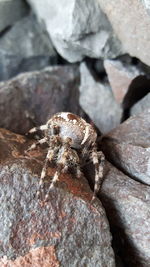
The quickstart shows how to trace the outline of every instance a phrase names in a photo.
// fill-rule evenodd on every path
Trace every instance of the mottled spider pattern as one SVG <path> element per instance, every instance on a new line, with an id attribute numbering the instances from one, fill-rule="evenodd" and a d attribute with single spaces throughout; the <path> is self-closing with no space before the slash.
<path id="1" fill-rule="evenodd" d="M 46 171 L 48 162 L 53 162 L 57 165 L 57 170 L 54 175 L 45 198 L 47 201 L 51 189 L 59 179 L 60 174 L 66 172 L 70 169 L 73 169 L 75 173 L 77 178 L 80 178 L 82 174 L 81 170 L 87 160 L 92 161 L 95 169 L 95 180 L 93 200 L 99 190 L 103 175 L 103 167 L 105 159 L 103 154 L 100 150 L 98 153 L 96 142 L 97 138 L 97 134 L 93 126 L 88 123 L 80 117 L 74 114 L 67 112 L 62 112 L 55 114 L 52 118 L 48 120 L 46 124 L 38 127 L 32 128 L 28 133 L 34 133 L 40 130 L 44 132 L 44 138 L 39 140 L 31 146 L 28 150 L 35 149 L 38 144 L 48 143 L 48 150 L 43 167 L 41 174 L 39 185 L 39 189 L 37 195 L 39 196 L 41 191 L 43 191 L 44 183 L 44 179 L 46 175 Z"/>

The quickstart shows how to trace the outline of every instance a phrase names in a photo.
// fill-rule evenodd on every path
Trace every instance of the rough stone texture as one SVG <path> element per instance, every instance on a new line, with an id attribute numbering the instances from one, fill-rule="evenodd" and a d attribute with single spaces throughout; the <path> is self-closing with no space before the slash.
<path id="1" fill-rule="evenodd" d="M 105 15 L 101 10 L 97 2 L 92 0 L 57 0 L 53 1 L 33 0 L 28 0 L 40 21 L 44 22 L 47 30 L 57 51 L 66 59 L 70 62 L 76 62 L 82 60 L 83 57 L 87 56 L 97 58 L 101 57 L 104 58 L 111 57 L 115 57 L 123 52 L 122 48 L 118 40 L 113 31 L 110 23 Z"/>
<path id="2" fill-rule="evenodd" d="M 0 42 L 0 56 L 1 60 L 0 65 L 0 80 L 5 80 L 10 78 L 23 71 L 36 70 L 40 69 L 52 63 L 57 63 L 57 55 L 53 48 L 52 44 L 46 32 L 43 31 L 37 21 L 33 15 L 29 15 L 18 22 L 8 31 L 1 37 Z M 17 44 L 19 39 L 19 45 Z"/>
<path id="3" fill-rule="evenodd" d="M 0 32 L 7 28 L 9 26 L 13 24 L 24 16 L 29 12 L 29 9 L 25 2 L 26 1 L 20 0 L 0 0 Z"/>
<path id="4" fill-rule="evenodd" d="M 20 133 L 25 133 L 31 128 L 35 125 L 40 125 L 45 123 L 48 119 L 50 117 L 57 112 L 64 111 L 69 111 L 75 113 L 79 115 L 84 116 L 84 114 L 79 105 L 78 100 L 79 72 L 77 66 L 68 66 L 54 67 L 50 67 L 40 71 L 22 74 L 19 75 L 15 78 L 6 82 L 0 82 L 0 127 L 6 128 L 15 132 Z"/>
<path id="5" fill-rule="evenodd" d="M 31 249 L 25 256 L 22 256 L 18 257 L 14 260 L 9 260 L 5 255 L 0 261 L 0 266 L 3 267 L 21 267 L 19 266 L 27 267 L 31 267 L 35 266 L 36 267 L 40 266 L 45 267 L 51 267 L 49 266 L 55 267 L 59 267 L 60 265 L 57 259 L 55 252 L 55 247 L 53 246 L 49 246 L 47 247 L 43 247 Z"/>
<path id="6" fill-rule="evenodd" d="M 150 93 L 148 94 L 144 97 L 132 107 L 130 113 L 132 116 L 135 115 L 136 115 L 145 111 L 149 109 L 150 109 Z"/>
<path id="7" fill-rule="evenodd" d="M 144 183 L 150 185 L 150 109 L 146 112 L 142 113 L 137 116 L 132 117 L 126 121 L 118 127 L 103 137 L 103 149 L 106 155 L 110 162 L 111 162 L 125 173 L 131 177 Z"/>
<path id="8" fill-rule="evenodd" d="M 120 105 L 116 103 L 109 85 L 100 83 L 95 81 L 85 63 L 82 63 L 80 68 L 81 76 L 81 82 L 79 90 L 80 90 L 80 105 L 93 121 L 102 133 L 106 133 L 107 132 L 118 125 L 120 122 L 121 115 L 122 111 Z"/>
<path id="9" fill-rule="evenodd" d="M 106 0 L 98 0 L 100 5 L 100 6 L 107 16 L 114 30 L 122 44 L 126 52 L 133 56 L 138 58 L 142 61 L 148 65 L 150 65 L 150 55 L 149 51 L 150 47 L 150 17 L 146 7 L 144 1 L 141 0 L 132 0 L 134 1 L 126 0 L 127 1 L 121 0 L 116 0 L 112 1 Z"/>
<path id="10" fill-rule="evenodd" d="M 59 183 L 51 190 L 48 202 L 46 203 L 41 199 L 37 198 L 36 193 L 38 189 L 39 178 L 45 155 L 45 149 L 38 148 L 38 149 L 29 153 L 25 154 L 25 151 L 30 143 L 22 136 L 17 135 L 5 130 L 1 130 L 0 135 L 0 227 L 4 230 L 0 232 L 0 262 L 2 267 L 19 266 L 23 266 L 27 267 L 34 266 L 96 266 L 104 266 L 115 267 L 113 251 L 111 247 L 111 238 L 107 218 L 98 198 L 92 205 L 91 200 L 93 193 L 84 177 L 77 179 L 69 174 L 61 174 Z M 45 193 L 49 186 L 50 177 L 54 175 L 56 168 L 47 168 L 47 177 L 45 181 Z"/>
<path id="11" fill-rule="evenodd" d="M 122 64 L 124 63 L 120 60 L 105 60 L 104 63 L 105 68 L 108 75 L 108 78 L 112 89 L 116 100 L 118 101 L 116 102 L 122 103 L 125 96 L 133 79 L 137 76 L 143 74 L 136 66 L 133 66 L 129 64 Z"/>
<path id="12" fill-rule="evenodd" d="M 111 225 L 111 229 L 113 233 L 113 238 L 117 245 L 118 252 L 123 259 L 127 263 L 123 266 L 136 267 L 149 267 L 150 259 L 150 193 L 150 187 L 133 180 L 111 165 L 107 165 L 107 169 L 100 196 L 102 202 L 106 210 L 107 215 Z"/>

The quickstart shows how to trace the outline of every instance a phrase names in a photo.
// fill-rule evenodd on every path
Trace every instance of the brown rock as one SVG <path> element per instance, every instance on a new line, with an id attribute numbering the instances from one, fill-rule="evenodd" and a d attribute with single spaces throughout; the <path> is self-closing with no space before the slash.
<path id="1" fill-rule="evenodd" d="M 29 145 L 29 141 L 23 137 L 2 129 L 0 132 L 0 201 L 1 205 L 0 210 L 0 227 L 4 230 L 0 232 L 0 260 L 1 266 L 26 266 L 24 267 L 36 266 L 115 266 L 113 252 L 111 246 L 111 237 L 107 220 L 105 213 L 98 198 L 92 205 L 91 200 L 93 194 L 85 178 L 77 179 L 70 174 L 64 174 L 60 176 L 60 180 L 51 192 L 47 203 L 43 202 L 42 199 L 38 199 L 36 193 L 38 189 L 39 179 L 46 151 L 40 148 L 25 155 L 25 151 Z M 49 181 L 56 171 L 56 167 L 49 167 L 47 170 L 47 178 L 45 181 L 45 193 L 49 186 Z"/>
<path id="2" fill-rule="evenodd" d="M 150 185 L 150 110 L 146 112 L 134 117 L 132 117 L 115 129 L 108 134 L 104 136 L 102 146 L 108 160 L 131 177 L 135 179 L 143 182 Z"/>
<path id="3" fill-rule="evenodd" d="M 133 79 L 137 76 L 142 74 L 140 70 L 137 67 L 125 64 L 119 60 L 105 60 L 104 63 L 105 68 L 108 75 L 108 78 L 112 89 L 116 100 L 118 101 L 116 102 L 122 103 L 125 96 Z"/>
<path id="4" fill-rule="evenodd" d="M 7 257 L 4 256 L 0 261 L 0 266 L 3 267 L 21 267 L 19 266 L 28 267 L 36 267 L 40 266 L 45 267 L 59 267 L 60 265 L 55 254 L 55 250 L 54 246 L 50 246 L 46 247 L 42 247 L 33 249 L 28 253 L 24 256 L 21 256 L 17 258 L 13 261 L 14 260 L 8 260 Z"/>
<path id="5" fill-rule="evenodd" d="M 62 111 L 69 111 L 75 113 L 79 115 L 84 115 L 78 103 L 78 97 L 79 75 L 78 66 L 70 66 L 51 67 L 47 68 L 42 71 L 37 71 L 29 73 L 22 74 L 13 79 L 6 82 L 0 82 L 0 127 L 6 128 L 15 132 L 20 133 L 25 133 L 31 128 L 36 125 L 40 125 L 45 123 L 48 119 L 50 117 L 57 112 Z"/>
<path id="6" fill-rule="evenodd" d="M 139 266 L 144 267 L 148 267 L 150 262 L 150 187 L 142 184 L 132 179 L 127 176 L 110 164 L 107 164 L 107 169 L 100 196 L 102 202 L 106 210 L 107 215 L 111 225 L 111 229 L 113 232 L 113 237 L 115 244 L 116 242 L 118 252 L 125 262 L 126 264 L 123 266 L 130 266 L 135 267 Z"/>

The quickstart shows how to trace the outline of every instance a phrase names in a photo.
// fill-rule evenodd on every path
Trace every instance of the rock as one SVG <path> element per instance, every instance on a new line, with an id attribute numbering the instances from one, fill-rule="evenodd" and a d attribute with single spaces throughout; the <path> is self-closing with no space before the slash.
<path id="1" fill-rule="evenodd" d="M 143 0 L 142 2 L 144 5 L 149 15 L 150 15 L 150 4 L 149 0 Z"/>
<path id="2" fill-rule="evenodd" d="M 79 71 L 77 66 L 70 66 L 51 67 L 47 68 L 42 71 L 32 72 L 18 75 L 17 77 L 9 81 L 0 83 L 0 127 L 6 128 L 15 132 L 24 134 L 31 128 L 36 125 L 40 125 L 44 124 L 51 116 L 57 112 L 64 111 L 69 111 L 75 113 L 84 117 L 84 113 L 81 109 L 78 102 L 79 94 L 78 90 L 79 84 Z"/>
<path id="3" fill-rule="evenodd" d="M 70 62 L 76 62 L 82 60 L 86 56 L 96 58 L 102 58 L 115 57 L 123 52 L 121 45 L 113 31 L 110 23 L 107 18 L 98 5 L 97 1 L 88 0 L 63 0 L 47 1 L 46 4 L 41 0 L 28 0 L 28 1 L 40 21 L 45 23 L 46 29 L 50 36 L 55 47 L 62 57 L 66 59 Z"/>
<path id="4" fill-rule="evenodd" d="M 133 106 L 131 109 L 130 113 L 133 117 L 133 115 L 138 115 L 138 114 L 143 112 L 149 109 L 150 107 L 150 93 L 149 93 L 134 105 Z"/>
<path id="5" fill-rule="evenodd" d="M 148 65 L 150 65 L 150 55 L 149 51 L 150 47 L 149 45 L 150 41 L 149 37 L 150 35 L 150 16 L 147 7 L 148 6 L 144 4 L 150 2 L 145 0 L 146 1 L 137 0 L 133 3 L 131 8 L 131 1 L 129 0 L 125 1 L 121 0 L 116 0 L 112 1 L 106 0 L 98 0 L 100 7 L 106 15 L 110 22 L 114 31 L 121 42 L 124 49 L 126 53 L 128 53 L 132 56 L 138 58 L 143 62 Z M 124 16 L 125 13 L 125 18 Z"/>
<path id="6" fill-rule="evenodd" d="M 0 0 L 0 32 L 6 29 L 7 27 L 12 25 L 17 21 L 23 17 L 28 14 L 29 10 L 29 9 L 26 3 L 22 0 Z"/>
<path id="7" fill-rule="evenodd" d="M 100 197 L 103 204 L 106 210 L 109 221 L 111 225 L 111 229 L 113 233 L 113 239 L 117 246 L 118 252 L 121 256 L 126 265 L 123 266 L 130 266 L 134 267 L 139 266 L 148 267 L 150 262 L 150 238 L 149 240 L 150 232 L 150 187 L 142 184 L 130 178 L 110 164 L 105 168 L 107 169 L 101 191 Z"/>
<path id="8" fill-rule="evenodd" d="M 149 110 L 136 116 L 132 117 L 126 121 L 118 127 L 103 137 L 102 146 L 106 156 L 109 160 L 112 163 L 125 173 L 136 180 L 140 181 L 143 183 L 150 185 L 150 108 Z"/>
<path id="9" fill-rule="evenodd" d="M 130 116 L 130 111 L 133 105 L 137 103 L 139 101 L 150 92 L 150 76 L 148 75 L 141 75 L 139 76 L 138 76 L 134 79 L 132 81 L 129 87 L 128 91 L 125 96 L 123 101 L 122 106 L 124 110 L 124 114 L 123 118 L 126 119 Z"/>
<path id="10" fill-rule="evenodd" d="M 57 55 L 53 48 L 52 44 L 47 34 L 43 31 L 33 15 L 29 15 L 18 22 L 3 36 L 1 37 L 0 42 L 0 55 L 1 59 L 0 66 L 0 80 L 5 80 L 10 78 L 14 76 L 23 71 L 36 70 L 40 69 L 52 63 L 57 63 Z M 19 47 L 17 43 L 19 39 Z"/>
<path id="11" fill-rule="evenodd" d="M 127 92 L 132 81 L 135 77 L 143 74 L 137 66 L 134 66 L 130 64 L 125 64 L 120 60 L 110 60 L 108 59 L 104 61 L 104 64 L 112 90 L 113 90 L 114 96 L 118 103 L 122 103 L 125 95 L 126 95 Z"/>
<path id="12" fill-rule="evenodd" d="M 79 90 L 80 90 L 80 104 L 83 109 L 89 116 L 102 133 L 105 133 L 114 128 L 120 123 L 121 115 L 122 111 L 120 105 L 116 103 L 109 85 L 101 83 L 95 81 L 90 72 L 86 66 L 85 63 L 82 63 L 80 68 L 81 76 L 81 82 Z"/>
<path id="13" fill-rule="evenodd" d="M 45 155 L 45 149 L 39 148 L 25 155 L 25 151 L 29 145 L 29 141 L 22 136 L 17 135 L 5 130 L 0 130 L 0 200 L 1 204 L 0 209 L 0 224 L 1 228 L 0 237 L 1 244 L 0 249 L 0 266 L 41 266 L 45 267 L 52 266 L 106 266 L 115 267 L 113 251 L 111 247 L 111 237 L 108 222 L 103 208 L 98 198 L 92 205 L 91 200 L 93 193 L 84 177 L 77 179 L 69 174 L 61 174 L 59 183 L 51 190 L 48 202 L 43 202 L 42 199 L 38 199 L 36 193 L 39 187 L 39 178 Z M 48 190 L 50 177 L 54 175 L 56 168 L 49 166 L 47 170 L 47 177 L 45 183 L 45 191 Z"/>
<path id="14" fill-rule="evenodd" d="M 14 55 L 9 52 L 2 50 L 0 50 L 0 59 L 1 57 L 0 66 L 0 81 L 6 80 L 10 78 L 11 77 L 15 76 L 18 71 L 18 67 L 20 63 L 20 57 L 18 55 Z"/>

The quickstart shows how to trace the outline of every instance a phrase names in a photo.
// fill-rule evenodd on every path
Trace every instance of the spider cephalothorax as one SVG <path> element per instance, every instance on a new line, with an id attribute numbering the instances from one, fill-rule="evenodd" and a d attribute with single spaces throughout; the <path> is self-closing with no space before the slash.
<path id="1" fill-rule="evenodd" d="M 40 194 L 40 190 L 43 190 L 44 179 L 46 175 L 46 170 L 48 161 L 56 163 L 57 169 L 56 173 L 55 173 L 48 191 L 45 198 L 47 200 L 50 190 L 58 180 L 61 173 L 66 171 L 71 168 L 73 169 L 79 179 L 81 175 L 81 168 L 84 164 L 87 159 L 92 161 L 95 167 L 95 176 L 94 197 L 98 191 L 100 186 L 100 182 L 103 176 L 103 172 L 104 156 L 102 152 L 97 152 L 97 148 L 96 143 L 97 135 L 95 129 L 82 118 L 74 114 L 67 112 L 61 112 L 56 114 L 44 125 L 31 129 L 28 133 L 33 133 L 39 130 L 44 131 L 44 138 L 38 141 L 29 148 L 30 151 L 35 148 L 39 144 L 48 143 L 48 150 L 44 165 L 42 170 L 40 179 L 38 195 Z"/>

